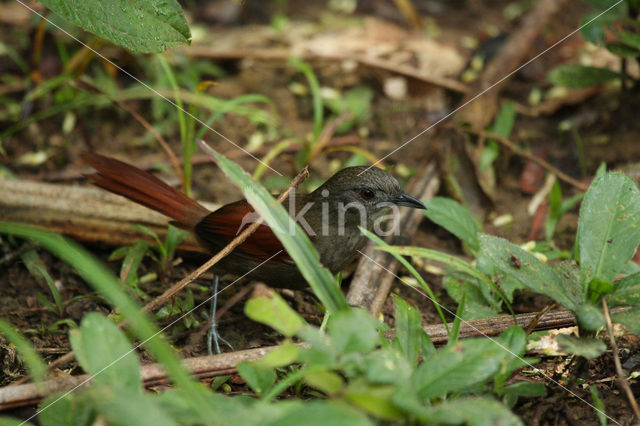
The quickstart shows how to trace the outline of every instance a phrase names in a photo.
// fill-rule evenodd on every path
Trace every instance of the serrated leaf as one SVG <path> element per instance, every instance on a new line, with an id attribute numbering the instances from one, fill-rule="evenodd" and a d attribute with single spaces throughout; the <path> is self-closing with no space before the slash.
<path id="1" fill-rule="evenodd" d="M 443 348 L 424 359 L 423 363 L 418 366 L 411 378 L 412 386 L 419 398 L 425 399 L 444 396 L 450 392 L 461 391 L 486 381 L 497 372 L 503 360 L 511 355 L 503 347 L 494 342 L 487 339 L 467 339 L 454 345 Z"/>
<path id="2" fill-rule="evenodd" d="M 452 199 L 441 197 L 434 197 L 427 202 L 427 210 L 422 211 L 430 220 L 446 229 L 468 245 L 475 253 L 479 248 L 478 238 L 477 236 L 480 231 L 480 228 L 467 209 Z"/>
<path id="3" fill-rule="evenodd" d="M 583 300 L 581 289 L 578 285 L 573 286 L 552 268 L 539 260 L 532 254 L 502 238 L 481 234 L 479 238 L 482 252 L 492 260 L 497 268 L 508 277 L 517 281 L 523 286 L 539 293 L 547 295 L 567 308 L 574 311 L 582 304 Z"/>
<path id="4" fill-rule="evenodd" d="M 580 260 L 583 284 L 587 284 L 594 279 L 611 282 L 622 269 L 635 253 L 640 241 L 640 192 L 634 182 L 624 175 L 617 173 L 608 173 L 593 182 L 586 194 L 581 207 L 578 228 L 578 238 L 580 254 Z"/>
<path id="5" fill-rule="evenodd" d="M 145 53 L 158 52 L 189 43 L 191 38 L 189 27 L 181 8 L 176 0 L 112 0 L 108 1 L 92 0 L 77 1 L 69 0 L 40 0 L 43 4 L 67 20 L 81 27 L 86 30 L 132 51 Z"/>
<path id="6" fill-rule="evenodd" d="M 582 356 L 588 359 L 593 359 L 599 357 L 606 349 L 606 345 L 600 340 L 593 338 L 575 338 L 577 337 L 561 334 L 557 334 L 556 340 L 560 348 L 565 352 L 577 355 Z"/>
<path id="7" fill-rule="evenodd" d="M 574 64 L 559 66 L 550 71 L 547 77 L 548 81 L 556 85 L 569 88 L 586 88 L 598 85 L 620 77 L 620 74 L 608 69 Z"/>

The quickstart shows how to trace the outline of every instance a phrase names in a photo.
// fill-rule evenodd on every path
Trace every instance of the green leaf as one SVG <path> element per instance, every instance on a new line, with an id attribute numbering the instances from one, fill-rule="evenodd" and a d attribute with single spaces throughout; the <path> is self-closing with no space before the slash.
<path id="1" fill-rule="evenodd" d="M 268 368 L 256 366 L 251 362 L 243 361 L 236 366 L 238 372 L 241 376 L 251 388 L 255 392 L 259 395 L 261 395 L 265 392 L 272 386 L 276 379 L 276 373 L 272 368 Z"/>
<path id="2" fill-rule="evenodd" d="M 297 408 L 289 411 L 284 415 L 267 424 L 270 426 L 294 425 L 303 423 L 306 426 L 346 425 L 353 426 L 373 426 L 374 423 L 363 413 L 345 404 L 338 400 L 307 400 L 304 404 L 300 404 Z M 258 423 L 266 424 L 259 421 Z"/>
<path id="3" fill-rule="evenodd" d="M 618 56 L 626 58 L 634 58 L 640 55 L 640 50 L 634 47 L 629 46 L 626 44 L 619 42 L 611 42 L 607 43 L 605 47 L 612 53 Z"/>
<path id="4" fill-rule="evenodd" d="M 358 353 L 365 354 L 372 350 L 378 342 L 379 338 L 377 327 L 377 321 L 365 310 L 357 308 L 341 311 L 330 316 L 327 326 L 327 330 L 336 351 L 341 354 L 354 353 Z"/>
<path id="5" fill-rule="evenodd" d="M 587 302 L 579 307 L 576 313 L 578 324 L 583 328 L 589 330 L 597 330 L 600 328 L 605 326 L 605 318 L 603 313 L 601 309 L 590 302 Z"/>
<path id="6" fill-rule="evenodd" d="M 105 418 L 107 424 L 120 425 L 134 425 L 142 423 L 147 424 L 167 426 L 177 425 L 177 422 L 172 419 L 158 401 L 152 394 L 140 392 L 124 387 L 119 388 L 105 385 L 95 385 L 87 390 L 89 399 L 96 407 L 101 416 Z"/>
<path id="7" fill-rule="evenodd" d="M 634 182 L 624 175 L 617 173 L 608 173 L 594 181 L 587 192 L 581 207 L 578 228 L 578 235 L 580 255 L 580 260 L 583 284 L 587 284 L 594 279 L 613 282 L 616 276 L 623 268 L 635 253 L 640 241 L 640 192 Z"/>
<path id="8" fill-rule="evenodd" d="M 495 342 L 487 339 L 468 339 L 451 346 L 446 346 L 424 359 L 423 363 L 418 366 L 411 378 L 414 389 L 419 398 L 424 399 L 444 396 L 450 392 L 463 391 L 471 387 L 485 382 L 497 372 L 504 359 L 511 356 L 502 346 Z"/>
<path id="9" fill-rule="evenodd" d="M 80 426 L 93 424 L 96 416 L 95 410 L 86 394 L 80 392 L 68 393 L 64 392 L 54 394 L 42 401 L 39 406 L 38 419 L 42 426 Z"/>
<path id="10" fill-rule="evenodd" d="M 414 367 L 408 361 L 403 354 L 390 348 L 384 348 L 374 351 L 366 355 L 363 362 L 364 366 L 365 374 L 369 382 L 375 384 L 395 384 L 404 382 L 410 377 Z"/>
<path id="11" fill-rule="evenodd" d="M 12 343 L 15 346 L 31 376 L 33 377 L 35 381 L 41 381 L 45 379 L 48 370 L 40 356 L 35 350 L 30 342 L 21 335 L 11 324 L 0 318 L 0 334 L 6 338 L 8 342 Z"/>
<path id="12" fill-rule="evenodd" d="M 142 386 L 140 366 L 136 353 L 122 331 L 111 321 L 102 315 L 94 312 L 86 315 L 82 320 L 80 329 L 70 331 L 70 341 L 78 362 L 86 372 L 92 375 L 95 383 L 103 384 L 109 386 L 114 390 L 125 389 L 130 392 L 142 393 Z"/>
<path id="13" fill-rule="evenodd" d="M 61 297 L 56 285 L 47 268 L 39 257 L 35 250 L 28 250 L 21 255 L 21 258 L 27 268 L 33 277 L 40 283 L 44 282 L 48 287 L 51 294 L 54 300 L 58 314 L 62 316 L 63 310 L 63 305 Z"/>
<path id="14" fill-rule="evenodd" d="M 460 304 L 465 297 L 464 311 L 458 313 L 463 320 L 470 320 L 497 316 L 501 310 L 500 302 L 494 298 L 498 295 L 493 295 L 494 299 L 490 299 L 492 295 L 491 290 L 482 285 L 478 280 L 464 273 L 458 272 L 449 268 L 443 278 L 443 285 L 450 297 Z"/>
<path id="15" fill-rule="evenodd" d="M 182 242 L 189 236 L 189 232 L 182 229 L 176 227 L 170 224 L 168 228 L 167 234 L 165 240 L 165 251 L 167 258 L 172 258 L 178 245 Z"/>
<path id="16" fill-rule="evenodd" d="M 613 291 L 605 296 L 608 305 L 612 307 L 630 305 L 640 305 L 640 273 L 635 273 L 624 278 L 618 281 L 614 284 Z"/>
<path id="17" fill-rule="evenodd" d="M 607 82 L 620 77 L 620 74 L 608 69 L 574 64 L 559 66 L 550 71 L 547 77 L 548 81 L 555 85 L 570 88 L 587 88 Z"/>
<path id="18" fill-rule="evenodd" d="M 252 362 L 253 366 L 264 368 L 274 368 L 283 367 L 291 364 L 297 359 L 299 352 L 299 347 L 290 341 L 285 341 L 274 349 L 270 351 L 262 358 Z"/>
<path id="19" fill-rule="evenodd" d="M 287 337 L 292 337 L 306 324 L 305 320 L 296 312 L 274 291 L 269 289 L 267 295 L 254 296 L 245 304 L 245 314 L 253 320 L 269 326 Z"/>
<path id="20" fill-rule="evenodd" d="M 86 0 L 81 2 L 70 0 L 40 0 L 43 4 L 67 20 L 81 27 L 86 30 L 134 52 L 140 52 L 144 53 L 157 52 L 189 43 L 191 38 L 189 27 L 180 6 L 176 0 L 112 0 L 108 1 L 92 0 Z"/>
<path id="21" fill-rule="evenodd" d="M 426 202 L 427 208 L 423 212 L 430 220 L 446 229 L 465 243 L 476 253 L 479 249 L 478 234 L 481 230 L 478 224 L 467 209 L 457 202 L 451 199 L 442 197 L 435 197 Z"/>
<path id="22" fill-rule="evenodd" d="M 282 205 L 273 198 L 269 192 L 256 182 L 234 162 L 219 154 L 207 145 L 204 141 L 200 140 L 199 144 L 204 151 L 212 157 L 228 178 L 238 185 L 249 202 L 264 219 L 282 243 L 288 254 L 292 257 L 300 271 L 324 306 L 332 313 L 349 307 L 344 295 L 336 285 L 332 273 L 320 264 L 318 254 L 308 237 L 289 215 Z"/>
<path id="23" fill-rule="evenodd" d="M 403 414 L 395 405 L 391 400 L 395 391 L 395 387 L 390 385 L 374 385 L 367 383 L 362 377 L 351 381 L 343 393 L 346 400 L 361 409 L 381 419 L 390 420 L 401 418 Z"/>
<path id="24" fill-rule="evenodd" d="M 122 283 L 129 287 L 137 287 L 138 275 L 137 271 L 149 247 L 148 243 L 144 241 L 137 241 L 131 245 L 127 251 L 121 267 L 120 276 Z"/>
<path id="25" fill-rule="evenodd" d="M 575 338 L 577 337 L 561 334 L 557 334 L 556 339 L 559 346 L 563 351 L 590 359 L 594 359 L 598 357 L 606 351 L 606 345 L 601 340 L 593 338 Z"/>
<path id="26" fill-rule="evenodd" d="M 633 48 L 637 51 L 640 50 L 640 34 L 636 33 L 623 32 L 618 34 L 619 40 L 626 45 Z"/>
<path id="27" fill-rule="evenodd" d="M 583 302 L 582 292 L 579 286 L 568 286 L 571 282 L 563 279 L 553 268 L 537 259 L 534 255 L 513 244 L 502 238 L 481 234 L 479 238 L 482 252 L 492 260 L 496 266 L 504 275 L 517 281 L 525 287 L 538 293 L 545 294 L 574 312 Z"/>
<path id="28" fill-rule="evenodd" d="M 522 421 L 506 407 L 497 401 L 487 398 L 460 398 L 455 400 L 446 402 L 426 408 L 421 418 L 428 421 L 431 424 L 463 424 L 469 426 L 491 426 L 495 425 L 510 426 L 523 425 Z"/>
<path id="29" fill-rule="evenodd" d="M 423 332 L 421 321 L 420 312 L 399 296 L 392 294 L 396 307 L 395 316 L 395 333 L 394 344 L 400 349 L 411 365 L 416 365 L 418 358 Z"/>
<path id="30" fill-rule="evenodd" d="M 620 312 L 615 313 L 611 315 L 612 321 L 621 324 L 636 335 L 640 336 L 640 307 L 636 307 Z"/>
<path id="31" fill-rule="evenodd" d="M 590 386 L 590 391 L 593 401 L 593 405 L 601 425 L 606 426 L 607 424 L 607 417 L 605 413 L 605 405 L 598 393 L 597 386 L 594 384 Z"/>
<path id="32" fill-rule="evenodd" d="M 510 136 L 512 130 L 515 123 L 516 113 L 514 104 L 510 101 L 506 101 L 502 106 L 495 120 L 491 129 L 491 133 L 495 134 L 502 137 L 507 138 Z"/>
<path id="33" fill-rule="evenodd" d="M 626 2 L 617 2 L 610 0 L 586 0 L 595 7 L 598 11 L 585 15 L 580 21 L 581 33 L 586 40 L 592 43 L 599 43 L 605 40 L 604 27 L 610 26 L 617 20 L 627 16 L 627 7 Z"/>
<path id="34" fill-rule="evenodd" d="M 523 381 L 508 386 L 504 388 L 504 393 L 510 395 L 520 396 L 527 397 L 541 397 L 546 395 L 546 386 L 542 383 L 527 382 Z"/>
<path id="35" fill-rule="evenodd" d="M 304 375 L 304 382 L 308 385 L 323 392 L 328 395 L 333 395 L 341 391 L 344 385 L 344 381 L 340 375 L 331 371 L 323 370 L 321 371 L 310 371 Z"/>

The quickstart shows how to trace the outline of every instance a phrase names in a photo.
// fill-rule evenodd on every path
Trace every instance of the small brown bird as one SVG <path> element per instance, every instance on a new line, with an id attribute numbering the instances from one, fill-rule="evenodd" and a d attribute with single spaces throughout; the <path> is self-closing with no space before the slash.
<path id="1" fill-rule="evenodd" d="M 283 203 L 310 238 L 319 253 L 321 263 L 335 274 L 349 264 L 368 239 L 359 230 L 358 225 L 372 230 L 393 205 L 424 209 L 424 204 L 403 192 L 395 178 L 386 171 L 373 167 L 349 167 L 338 172 L 312 193 L 301 195 L 292 195 Z M 176 225 L 193 233 L 206 251 L 212 253 L 218 252 L 236 236 L 247 223 L 258 217 L 249 203 L 243 199 L 226 205 L 213 212 L 149 173 L 121 161 L 89 152 L 81 157 L 98 172 L 89 176 L 96 185 L 161 213 L 173 219 Z M 215 274 L 231 273 L 235 275 L 243 275 L 250 271 L 248 278 L 264 282 L 274 287 L 297 289 L 306 288 L 307 284 L 295 264 L 269 226 L 261 225 L 247 240 L 212 268 Z"/>

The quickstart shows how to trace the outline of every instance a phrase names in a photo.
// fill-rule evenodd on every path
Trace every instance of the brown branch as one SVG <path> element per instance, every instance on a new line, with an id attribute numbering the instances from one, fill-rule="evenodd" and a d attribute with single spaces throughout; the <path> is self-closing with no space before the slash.
<path id="1" fill-rule="evenodd" d="M 586 192 L 588 188 L 588 185 L 566 174 L 549 163 L 545 160 L 536 156 L 517 147 L 513 142 L 508 139 L 480 129 L 463 128 L 458 126 L 451 126 L 456 130 L 473 134 L 482 137 L 492 139 L 511 150 L 515 154 L 531 161 L 539 165 L 555 175 L 560 179 L 570 184 L 580 190 Z"/>
<path id="2" fill-rule="evenodd" d="M 611 346 L 614 363 L 618 378 L 618 383 L 621 389 L 626 395 L 630 405 L 635 414 L 637 420 L 640 420 L 640 409 L 629 385 L 627 381 L 620 362 L 618 347 L 615 339 L 614 332 L 608 306 L 604 297 L 601 297 L 602 304 Z"/>

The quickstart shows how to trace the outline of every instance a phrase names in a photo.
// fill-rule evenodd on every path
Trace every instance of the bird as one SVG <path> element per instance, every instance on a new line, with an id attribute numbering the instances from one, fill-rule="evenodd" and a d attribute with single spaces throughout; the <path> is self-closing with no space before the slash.
<path id="1" fill-rule="evenodd" d="M 375 167 L 355 166 L 341 169 L 310 194 L 291 194 L 283 203 L 291 215 L 307 234 L 318 252 L 320 263 L 335 275 L 350 264 L 367 242 L 367 237 L 360 232 L 359 225 L 371 231 L 394 206 L 427 209 L 421 201 L 403 192 L 398 182 L 388 171 Z M 172 219 L 174 225 L 192 232 L 205 252 L 215 254 L 239 234 L 244 226 L 260 217 L 246 200 L 238 200 L 211 211 L 150 173 L 119 160 L 95 153 L 84 153 L 81 158 L 97 171 L 86 176 L 97 186 L 154 210 Z M 211 268 L 216 276 L 228 273 L 264 283 L 274 288 L 305 289 L 308 285 L 291 257 L 268 225 L 262 223 L 245 242 Z"/>

